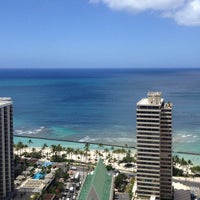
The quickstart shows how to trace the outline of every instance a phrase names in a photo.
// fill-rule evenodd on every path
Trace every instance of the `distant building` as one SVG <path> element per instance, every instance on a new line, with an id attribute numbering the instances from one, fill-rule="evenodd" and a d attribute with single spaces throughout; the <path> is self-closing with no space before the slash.
<path id="1" fill-rule="evenodd" d="M 14 190 L 14 172 L 13 151 L 13 111 L 11 98 L 0 98 L 0 199 L 3 200 L 8 200 L 12 199 L 12 195 Z"/>
<path id="2" fill-rule="evenodd" d="M 79 194 L 78 200 L 113 200 L 113 195 L 114 185 L 113 176 L 108 174 L 105 165 L 102 163 L 104 162 L 100 159 L 93 173 L 88 174 L 81 189 L 80 196 Z"/>
<path id="3" fill-rule="evenodd" d="M 140 100 L 137 104 L 137 174 L 136 178 L 137 182 L 136 196 L 140 199 L 144 198 L 150 199 L 163 200 L 167 200 L 172 199 L 172 103 L 165 103 L 163 98 L 161 98 L 161 92 L 149 92 L 148 97 Z"/>

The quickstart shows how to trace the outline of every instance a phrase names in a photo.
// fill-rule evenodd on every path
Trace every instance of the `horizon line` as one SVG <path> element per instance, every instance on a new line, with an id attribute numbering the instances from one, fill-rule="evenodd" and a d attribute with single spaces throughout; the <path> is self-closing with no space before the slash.
<path id="1" fill-rule="evenodd" d="M 121 70 L 160 70 L 173 69 L 171 70 L 181 69 L 185 70 L 186 69 L 191 70 L 196 69 L 200 69 L 200 67 L 33 67 L 29 68 L 23 67 L 0 67 L 0 70 L 41 70 L 59 70 L 60 69 L 65 70 L 63 69 L 70 70 L 110 70 L 114 69 Z"/>

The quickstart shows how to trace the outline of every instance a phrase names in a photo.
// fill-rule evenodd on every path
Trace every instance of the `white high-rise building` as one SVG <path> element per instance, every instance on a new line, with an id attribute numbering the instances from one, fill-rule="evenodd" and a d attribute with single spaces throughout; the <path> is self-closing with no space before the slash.
<path id="1" fill-rule="evenodd" d="M 162 97 L 160 92 L 149 92 L 146 98 L 141 99 L 137 104 L 137 174 L 136 178 L 137 182 L 137 186 L 136 195 L 138 199 L 146 199 L 167 200 L 172 199 L 172 104 L 168 102 L 167 104 Z"/>
<path id="2" fill-rule="evenodd" d="M 11 98 L 0 98 L 0 199 L 3 200 L 8 200 L 12 199 L 12 195 L 14 190 L 14 170 L 13 149 L 13 113 L 12 102 Z"/>

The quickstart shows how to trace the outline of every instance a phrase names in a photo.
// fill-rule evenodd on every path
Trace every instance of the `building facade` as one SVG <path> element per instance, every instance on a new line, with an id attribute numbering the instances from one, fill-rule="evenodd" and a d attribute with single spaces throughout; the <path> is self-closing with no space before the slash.
<path id="1" fill-rule="evenodd" d="M 13 111 L 11 98 L 0 98 L 0 199 L 3 200 L 8 200 L 12 199 L 13 192 L 14 190 L 14 168 L 13 147 Z"/>
<path id="2" fill-rule="evenodd" d="M 160 92 L 149 92 L 146 98 L 141 99 L 137 104 L 137 158 L 137 185 L 136 196 L 140 199 L 144 198 L 145 199 L 167 200 L 172 199 L 172 104 L 168 102 L 167 104 L 162 97 Z"/>

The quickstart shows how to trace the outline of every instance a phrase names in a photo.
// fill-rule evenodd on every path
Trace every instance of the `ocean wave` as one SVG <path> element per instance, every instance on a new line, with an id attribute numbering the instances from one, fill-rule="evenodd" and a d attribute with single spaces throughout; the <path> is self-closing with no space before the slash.
<path id="1" fill-rule="evenodd" d="M 88 142 L 99 143 L 110 144 L 125 145 L 125 144 L 134 145 L 135 141 L 133 138 L 121 137 L 102 137 L 104 138 L 100 137 L 92 138 L 90 136 L 86 136 L 78 140 L 80 142 L 86 142 L 90 143 Z"/>
<path id="2" fill-rule="evenodd" d="M 41 133 L 43 130 L 44 132 L 45 127 L 43 126 L 40 127 L 35 129 L 29 130 L 31 129 L 25 130 L 27 129 L 22 129 L 20 130 L 21 129 L 14 130 L 14 133 L 18 135 L 35 135 Z"/>
<path id="3" fill-rule="evenodd" d="M 88 137 L 90 136 L 86 136 L 78 140 L 80 142 L 95 142 L 97 140 L 93 138 Z"/>
<path id="4" fill-rule="evenodd" d="M 185 131 L 181 131 L 183 132 L 180 132 L 176 134 L 174 134 L 173 138 L 173 142 L 176 143 L 194 143 L 200 140 L 200 137 L 196 134 L 189 134 Z"/>
<path id="5" fill-rule="evenodd" d="M 190 137 L 193 135 L 188 134 L 190 135 L 184 135 L 180 136 L 183 138 Z"/>

